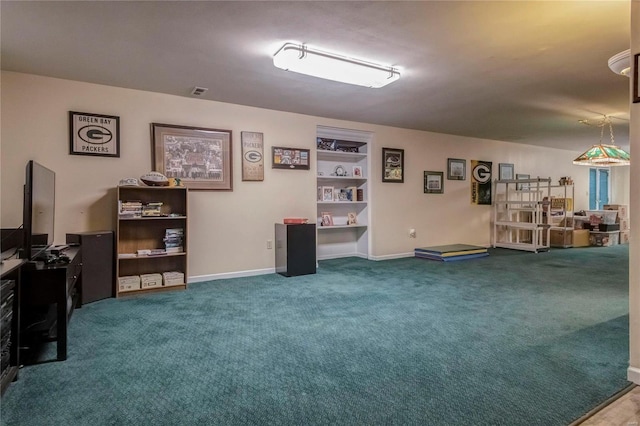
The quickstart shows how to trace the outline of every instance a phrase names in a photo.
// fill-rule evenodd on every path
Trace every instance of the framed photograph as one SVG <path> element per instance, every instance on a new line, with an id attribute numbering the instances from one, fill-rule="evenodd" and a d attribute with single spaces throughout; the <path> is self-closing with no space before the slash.
<path id="1" fill-rule="evenodd" d="M 382 182 L 404 183 L 404 150 L 402 149 L 382 148 L 382 167 L 383 171 Z"/>
<path id="2" fill-rule="evenodd" d="M 424 193 L 428 193 L 441 194 L 444 192 L 443 186 L 444 172 L 430 171 L 424 171 Z"/>
<path id="3" fill-rule="evenodd" d="M 334 226 L 333 218 L 331 212 L 321 212 L 321 226 Z"/>
<path id="4" fill-rule="evenodd" d="M 323 186 L 322 189 L 322 201 L 327 202 L 333 202 L 334 200 L 334 187 L 328 186 Z"/>
<path id="5" fill-rule="evenodd" d="M 466 180 L 466 160 L 464 159 L 448 158 L 447 163 L 447 180 Z"/>
<path id="6" fill-rule="evenodd" d="M 253 132 L 241 131 L 242 175 L 242 181 L 264 181 L 264 167 L 263 144 L 263 134 L 258 132 Z"/>
<path id="7" fill-rule="evenodd" d="M 516 183 L 516 190 L 528 190 L 529 188 L 529 184 L 528 182 L 526 183 Z M 530 175 L 528 174 L 516 174 L 516 180 L 521 180 L 530 179 Z"/>
<path id="8" fill-rule="evenodd" d="M 348 212 L 347 215 L 347 225 L 353 225 L 357 224 L 357 213 L 355 212 Z"/>
<path id="9" fill-rule="evenodd" d="M 353 166 L 353 170 L 352 171 L 353 177 L 360 178 L 364 177 L 363 174 L 363 170 L 361 166 Z"/>
<path id="10" fill-rule="evenodd" d="M 277 147 L 272 147 L 272 168 L 277 169 L 293 169 L 310 170 L 310 150 L 308 149 Z"/>
<path id="11" fill-rule="evenodd" d="M 499 163 L 499 180 L 510 180 L 514 179 L 514 165 L 510 163 Z"/>
<path id="12" fill-rule="evenodd" d="M 225 130 L 155 123 L 152 123 L 152 135 L 155 170 L 170 178 L 179 178 L 187 188 L 198 190 L 232 190 L 232 131 Z"/>
<path id="13" fill-rule="evenodd" d="M 82 155 L 112 157 L 120 157 L 120 136 L 119 117 L 115 116 L 69 111 L 69 117 L 70 139 L 70 149 L 69 154 L 74 155 Z"/>
<path id="14" fill-rule="evenodd" d="M 633 103 L 639 103 L 640 101 L 640 61 L 640 53 L 634 55 L 633 72 Z"/>

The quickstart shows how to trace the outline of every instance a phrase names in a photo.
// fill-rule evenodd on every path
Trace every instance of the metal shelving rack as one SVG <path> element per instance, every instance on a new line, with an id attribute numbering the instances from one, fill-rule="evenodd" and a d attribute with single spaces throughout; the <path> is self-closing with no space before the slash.
<path id="1" fill-rule="evenodd" d="M 551 186 L 551 178 L 537 178 L 528 179 L 494 180 L 494 187 L 493 248 L 504 248 L 536 252 L 549 250 L 550 226 L 545 223 L 544 212 L 549 203 Z"/>

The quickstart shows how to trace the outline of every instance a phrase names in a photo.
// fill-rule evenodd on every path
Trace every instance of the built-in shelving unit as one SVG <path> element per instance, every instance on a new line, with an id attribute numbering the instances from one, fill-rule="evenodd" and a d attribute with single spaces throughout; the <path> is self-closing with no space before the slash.
<path id="1" fill-rule="evenodd" d="M 536 252 L 549 250 L 549 236 L 550 226 L 546 222 L 544 213 L 549 204 L 551 178 L 534 178 L 532 179 L 504 180 L 494 180 L 494 188 L 493 247 L 523 250 Z"/>
<path id="2" fill-rule="evenodd" d="M 116 297 L 136 293 L 181 289 L 186 289 L 187 266 L 187 189 L 183 187 L 159 187 L 119 186 L 118 191 L 118 213 L 116 237 L 117 241 L 117 274 Z M 184 274 L 181 282 L 163 280 L 161 285 L 145 287 L 141 282 L 140 288 L 130 289 L 120 288 L 120 277 L 133 277 L 152 274 L 176 273 Z M 152 203 L 161 203 L 159 216 L 133 217 L 122 208 L 125 202 L 140 202 L 143 206 Z M 181 245 L 170 252 L 166 246 L 168 230 L 182 230 Z M 152 255 L 140 254 L 139 250 L 157 250 Z"/>
<path id="3" fill-rule="evenodd" d="M 371 132 L 317 126 L 317 182 L 318 190 L 317 213 L 317 256 L 318 260 L 350 256 L 369 257 L 370 243 L 369 229 L 370 223 L 368 174 L 370 169 L 369 151 L 373 136 Z M 330 214 L 332 225 L 328 225 L 323 219 L 323 212 Z M 355 223 L 351 223 L 350 216 L 355 218 Z"/>

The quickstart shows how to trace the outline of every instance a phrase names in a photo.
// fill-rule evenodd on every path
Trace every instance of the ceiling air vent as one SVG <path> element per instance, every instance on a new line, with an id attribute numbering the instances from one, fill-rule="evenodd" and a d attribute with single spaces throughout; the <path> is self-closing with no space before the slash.
<path id="1" fill-rule="evenodd" d="M 199 97 L 203 95 L 204 93 L 208 91 L 208 88 L 201 87 L 195 86 L 197 87 L 194 87 L 191 93 L 191 95 Z"/>

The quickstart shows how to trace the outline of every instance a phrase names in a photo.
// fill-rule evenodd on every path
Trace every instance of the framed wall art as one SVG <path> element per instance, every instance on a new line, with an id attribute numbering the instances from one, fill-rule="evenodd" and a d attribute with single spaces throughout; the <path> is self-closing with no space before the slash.
<path id="1" fill-rule="evenodd" d="M 640 101 L 640 53 L 634 55 L 633 66 L 633 103 L 639 103 Z"/>
<path id="2" fill-rule="evenodd" d="M 444 172 L 430 171 L 424 171 L 424 193 L 440 194 L 444 193 L 443 182 L 444 176 Z"/>
<path id="3" fill-rule="evenodd" d="M 242 175 L 242 181 L 264 181 L 264 176 L 263 133 L 253 132 L 241 131 Z"/>
<path id="4" fill-rule="evenodd" d="M 516 183 L 516 190 L 528 190 L 529 188 L 529 183 L 527 182 L 525 183 Z M 530 175 L 528 174 L 516 174 L 516 180 L 523 180 L 530 179 Z"/>
<path id="5" fill-rule="evenodd" d="M 310 150 L 308 149 L 291 148 L 281 147 L 272 147 L 272 168 L 277 169 L 293 169 L 310 170 Z"/>
<path id="6" fill-rule="evenodd" d="M 382 182 L 404 183 L 404 150 L 402 149 L 382 148 L 382 167 L 383 171 Z"/>
<path id="7" fill-rule="evenodd" d="M 510 163 L 499 163 L 499 180 L 510 180 L 514 179 L 514 165 Z"/>
<path id="8" fill-rule="evenodd" d="M 448 158 L 447 163 L 447 180 L 466 180 L 466 160 L 464 159 Z"/>
<path id="9" fill-rule="evenodd" d="M 75 155 L 82 155 L 112 157 L 120 157 L 119 117 L 115 116 L 70 111 L 69 116 L 70 138 L 70 154 Z"/>
<path id="10" fill-rule="evenodd" d="M 187 188 L 198 190 L 232 190 L 232 131 L 225 130 L 155 123 L 152 123 L 152 135 L 155 170 L 170 178 L 179 178 Z"/>

